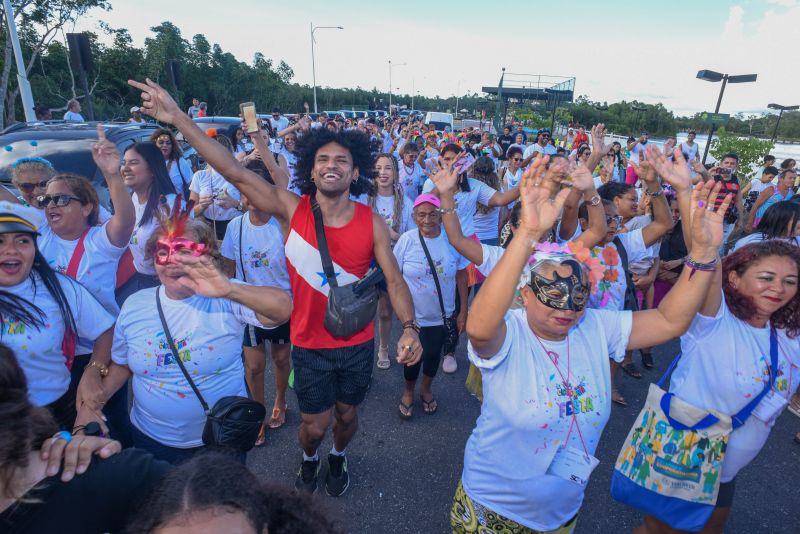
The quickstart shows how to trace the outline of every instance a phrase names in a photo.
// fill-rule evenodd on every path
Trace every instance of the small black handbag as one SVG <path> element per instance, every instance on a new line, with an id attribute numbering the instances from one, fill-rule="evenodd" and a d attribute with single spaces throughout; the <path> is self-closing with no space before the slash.
<path id="1" fill-rule="evenodd" d="M 237 396 L 226 396 L 221 398 L 210 408 L 186 369 L 180 357 L 164 316 L 160 300 L 160 287 L 156 292 L 156 300 L 159 317 L 170 349 L 184 376 L 200 402 L 207 417 L 202 436 L 203 443 L 209 445 L 229 447 L 242 452 L 246 452 L 253 448 L 266 415 L 266 409 L 261 403 L 245 397 Z"/>

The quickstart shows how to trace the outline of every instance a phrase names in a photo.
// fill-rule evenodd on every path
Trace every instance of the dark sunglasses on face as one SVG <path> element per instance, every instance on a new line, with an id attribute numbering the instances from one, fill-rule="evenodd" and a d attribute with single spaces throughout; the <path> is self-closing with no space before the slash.
<path id="1" fill-rule="evenodd" d="M 56 207 L 64 207 L 68 205 L 72 200 L 79 201 L 81 200 L 75 196 L 64 194 L 60 194 L 56 195 L 43 195 L 38 197 L 37 199 L 41 207 L 46 207 L 52 202 L 54 202 Z"/>
<path id="2" fill-rule="evenodd" d="M 606 221 L 607 225 L 609 225 L 613 222 L 614 223 L 618 226 L 621 224 L 622 218 L 623 217 L 616 215 L 618 216 L 606 216 Z"/>
<path id="3" fill-rule="evenodd" d="M 22 191 L 26 193 L 30 193 L 34 191 L 34 190 L 38 188 L 43 189 L 47 187 L 48 180 L 45 180 L 40 182 L 22 183 L 18 183 L 18 188 Z"/>
<path id="4" fill-rule="evenodd" d="M 158 145 L 172 145 L 172 141 L 169 139 L 160 139 L 155 143 Z"/>
<path id="5" fill-rule="evenodd" d="M 549 139 L 551 135 L 543 134 L 539 137 L 544 138 L 545 138 Z"/>
<path id="6" fill-rule="evenodd" d="M 512 161 L 520 161 L 523 159 L 520 157 L 514 157 L 516 158 L 511 158 Z"/>

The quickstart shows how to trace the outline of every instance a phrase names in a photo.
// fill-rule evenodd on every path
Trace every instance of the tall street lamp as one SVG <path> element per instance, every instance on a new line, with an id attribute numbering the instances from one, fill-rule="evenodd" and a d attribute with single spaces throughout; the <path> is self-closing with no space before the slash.
<path id="1" fill-rule="evenodd" d="M 314 109 L 314 113 L 318 113 L 317 104 L 316 84 L 315 73 L 315 66 L 314 43 L 315 45 L 314 32 L 318 29 L 334 29 L 343 30 L 344 28 L 340 26 L 315 26 L 310 22 L 311 49 L 312 53 L 312 68 L 313 90 Z"/>
<path id="2" fill-rule="evenodd" d="M 721 87 L 714 114 L 719 113 L 722 98 L 727 83 L 744 83 L 755 82 L 757 79 L 757 74 L 737 75 L 733 76 L 708 70 L 702 70 L 697 73 L 697 78 L 703 80 L 711 82 L 717 82 L 722 81 Z M 702 163 L 705 164 L 709 150 L 713 134 L 716 126 L 712 123 L 704 151 Z"/>
<path id="3" fill-rule="evenodd" d="M 772 103 L 768 105 L 769 109 L 779 110 L 779 114 L 773 134 L 772 139 L 773 144 L 776 141 L 777 137 L 778 128 L 782 115 L 784 111 L 792 111 L 800 109 L 800 105 L 786 106 Z"/>
<path id="4" fill-rule="evenodd" d="M 391 60 L 388 60 L 389 68 L 389 116 L 393 115 L 392 114 L 392 67 L 406 66 L 408 63 L 403 63 L 393 64 Z"/>

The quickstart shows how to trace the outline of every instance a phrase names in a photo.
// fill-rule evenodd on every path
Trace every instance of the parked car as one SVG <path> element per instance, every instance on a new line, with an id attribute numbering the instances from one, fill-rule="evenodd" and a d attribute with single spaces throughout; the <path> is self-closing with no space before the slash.
<path id="1" fill-rule="evenodd" d="M 106 208 L 110 207 L 110 197 L 103 177 L 92 159 L 91 147 L 97 140 L 97 122 L 80 123 L 59 121 L 17 123 L 0 132 L 0 146 L 5 147 L 0 153 L 0 182 L 13 191 L 11 184 L 11 166 L 18 158 L 36 156 L 44 158 L 51 162 L 58 172 L 73 173 L 86 177 L 95 187 L 102 203 Z M 130 145 L 137 142 L 148 142 L 152 133 L 160 127 L 156 123 L 136 124 L 120 123 L 104 123 L 107 138 L 118 146 L 121 153 Z"/>
<path id="2" fill-rule="evenodd" d="M 218 134 L 224 135 L 229 137 L 235 130 L 241 126 L 242 121 L 239 117 L 219 116 L 208 116 L 206 117 L 194 118 L 193 121 L 201 127 L 205 131 L 212 128 L 216 129 Z M 258 115 L 262 118 L 266 118 L 271 117 L 268 115 Z"/>
<path id="3" fill-rule="evenodd" d="M 454 128 L 453 122 L 453 115 L 449 113 L 433 112 L 426 113 L 424 123 L 427 124 L 433 124 L 437 132 L 438 131 L 443 131 L 447 130 L 452 132 Z"/>
<path id="4" fill-rule="evenodd" d="M 332 120 L 336 119 L 337 117 L 346 118 L 344 112 L 340 111 L 324 111 L 329 119 Z"/>

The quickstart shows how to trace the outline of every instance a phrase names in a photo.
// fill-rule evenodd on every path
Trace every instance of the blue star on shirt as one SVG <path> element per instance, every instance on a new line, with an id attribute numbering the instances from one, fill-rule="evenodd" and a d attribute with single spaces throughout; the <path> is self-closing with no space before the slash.
<path id="1" fill-rule="evenodd" d="M 321 287 L 323 287 L 328 284 L 328 281 L 326 276 L 324 272 L 318 272 L 315 274 L 318 274 L 322 279 Z M 339 277 L 337 276 L 341 274 L 338 272 L 334 272 L 334 276 Z"/>

